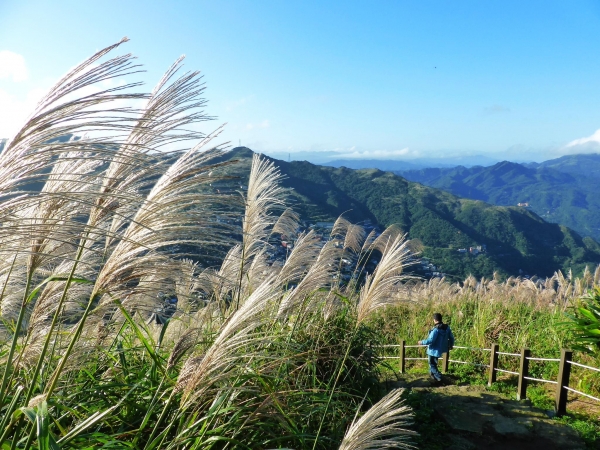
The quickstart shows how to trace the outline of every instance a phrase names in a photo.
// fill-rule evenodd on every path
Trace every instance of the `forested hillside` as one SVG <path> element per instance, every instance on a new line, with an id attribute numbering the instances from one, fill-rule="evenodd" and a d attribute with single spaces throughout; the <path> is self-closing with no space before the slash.
<path id="1" fill-rule="evenodd" d="M 446 192 L 409 181 L 392 173 L 374 169 L 364 170 L 324 167 L 305 162 L 287 162 L 276 160 L 277 165 L 287 177 L 283 185 L 294 189 L 289 193 L 295 200 L 295 208 L 306 221 L 332 221 L 342 213 L 351 221 L 369 220 L 382 226 L 397 224 L 409 233 L 411 239 L 419 240 L 423 245 L 423 255 L 432 259 L 440 271 L 461 277 L 471 273 L 477 276 L 492 276 L 494 270 L 505 276 L 523 274 L 546 276 L 558 269 L 580 271 L 587 264 L 600 264 L 600 247 L 592 238 L 584 238 L 569 228 L 548 223 L 534 213 L 524 208 L 495 206 L 479 201 L 459 198 Z M 227 155 L 227 159 L 240 159 L 239 164 L 229 167 L 230 174 L 247 180 L 251 154 L 249 149 L 243 147 L 235 149 Z M 469 247 L 482 247 L 480 254 L 469 253 Z"/>
<path id="2" fill-rule="evenodd" d="M 597 240 L 600 239 L 600 197 L 597 191 L 597 180 L 600 173 L 600 154 L 571 155 L 537 164 L 524 165 L 505 161 L 489 167 L 476 167 L 466 168 L 461 166 L 449 169 L 437 168 L 396 172 L 407 179 L 450 192 L 459 196 L 477 200 L 481 200 L 500 206 L 515 206 L 521 203 L 527 203 L 529 208 L 547 221 L 568 226 L 584 236 L 590 236 Z"/>

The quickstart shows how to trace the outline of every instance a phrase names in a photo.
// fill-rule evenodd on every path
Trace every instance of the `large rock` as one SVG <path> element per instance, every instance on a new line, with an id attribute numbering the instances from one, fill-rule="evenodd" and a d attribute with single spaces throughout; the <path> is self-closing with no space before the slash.
<path id="1" fill-rule="evenodd" d="M 433 396 L 435 412 L 455 431 L 472 433 L 477 436 L 470 441 L 478 448 L 521 448 L 520 441 L 525 448 L 536 449 L 534 448 L 574 450 L 586 447 L 573 429 L 549 418 L 544 411 L 535 408 L 527 401 L 510 400 L 497 393 L 486 391 L 483 386 L 443 386 L 441 387 L 428 389 L 427 395 Z"/>
<path id="2" fill-rule="evenodd" d="M 387 385 L 388 388 L 407 388 L 419 392 L 425 404 L 433 406 L 434 414 L 432 421 L 438 419 L 446 424 L 444 431 L 439 430 L 439 438 L 441 446 L 434 447 L 446 450 L 499 450 L 503 449 L 518 450 L 584 450 L 585 445 L 574 430 L 568 426 L 551 419 L 547 412 L 533 407 L 529 401 L 511 400 L 499 393 L 487 391 L 484 386 L 470 385 L 441 385 L 432 382 L 421 374 L 404 374 L 401 380 Z M 446 383 L 453 383 L 452 377 L 446 377 Z"/>

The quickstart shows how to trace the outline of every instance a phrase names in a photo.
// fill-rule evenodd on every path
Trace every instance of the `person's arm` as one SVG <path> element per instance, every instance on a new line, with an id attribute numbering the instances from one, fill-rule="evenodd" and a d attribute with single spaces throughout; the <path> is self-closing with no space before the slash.
<path id="1" fill-rule="evenodd" d="M 427 339 L 425 340 L 419 341 L 420 345 L 429 345 L 434 342 L 438 331 L 437 328 L 434 328 L 430 333 Z"/>
<path id="2" fill-rule="evenodd" d="M 449 349 L 452 349 L 454 345 L 455 341 L 455 339 L 454 337 L 451 329 L 449 329 Z"/>

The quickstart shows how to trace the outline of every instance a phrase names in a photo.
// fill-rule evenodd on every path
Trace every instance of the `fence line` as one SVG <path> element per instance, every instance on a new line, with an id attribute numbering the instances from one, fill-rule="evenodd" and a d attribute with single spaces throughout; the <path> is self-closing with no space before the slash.
<path id="1" fill-rule="evenodd" d="M 558 382 L 556 381 L 541 379 L 530 377 L 524 377 L 525 379 L 533 381 L 549 383 L 554 384 L 558 384 Z"/>
<path id="2" fill-rule="evenodd" d="M 600 369 L 596 368 L 595 368 L 588 366 L 573 362 L 574 361 L 566 361 L 570 364 L 580 367 L 595 371 L 600 372 Z"/>
<path id="3" fill-rule="evenodd" d="M 571 388 L 566 386 L 562 387 L 567 390 L 592 399 L 600 402 L 600 398 L 597 398 L 590 395 L 577 390 Z"/>
<path id="4" fill-rule="evenodd" d="M 458 364 L 464 364 L 488 368 L 489 372 L 488 386 L 496 382 L 497 373 L 505 373 L 518 376 L 517 400 L 525 399 L 529 381 L 553 384 L 557 385 L 555 393 L 555 410 L 558 417 L 566 414 L 566 407 L 569 392 L 584 396 L 596 401 L 600 402 L 600 399 L 569 387 L 571 366 L 575 366 L 600 373 L 600 368 L 583 365 L 572 360 L 573 352 L 567 349 L 561 349 L 561 358 L 550 358 L 532 357 L 528 348 L 521 349 L 521 353 L 500 352 L 498 343 L 493 343 L 490 349 L 460 346 L 452 347 L 455 349 L 490 352 L 490 364 L 475 363 L 453 359 L 450 359 L 450 350 L 442 355 L 442 372 L 447 373 L 449 363 Z M 548 362 L 559 362 L 558 376 L 556 381 L 537 378 L 529 376 L 529 361 Z M 394 348 L 399 350 L 399 356 L 383 356 L 382 359 L 395 359 L 400 360 L 400 372 L 405 373 L 405 361 L 427 361 L 427 357 L 406 357 L 406 349 L 428 347 L 424 345 L 406 345 L 406 341 L 402 340 L 399 344 L 388 344 L 380 347 L 387 348 Z M 519 372 L 507 370 L 499 367 L 499 355 L 520 357 Z"/>
<path id="5" fill-rule="evenodd" d="M 500 355 L 512 356 L 519 357 L 521 356 L 521 355 L 517 353 L 498 352 L 496 352 Z"/>
<path id="6" fill-rule="evenodd" d="M 481 348 L 477 348 L 461 346 L 455 346 L 452 348 L 457 349 L 463 349 L 474 350 L 487 351 L 491 351 L 491 349 Z"/>
<path id="7" fill-rule="evenodd" d="M 481 364 L 475 363 L 462 361 L 456 360 L 448 359 L 449 362 L 472 365 L 482 367 L 488 367 L 490 366 L 485 364 Z"/>

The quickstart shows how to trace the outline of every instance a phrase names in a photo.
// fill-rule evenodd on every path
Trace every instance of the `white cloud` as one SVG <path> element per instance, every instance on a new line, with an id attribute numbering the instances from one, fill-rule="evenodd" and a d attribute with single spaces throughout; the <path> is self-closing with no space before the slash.
<path id="1" fill-rule="evenodd" d="M 19 82 L 27 80 L 29 74 L 23 56 L 7 50 L 2 50 L 0 53 L 0 79 L 8 79 L 12 78 L 12 81 Z"/>
<path id="2" fill-rule="evenodd" d="M 600 129 L 598 129 L 590 136 L 576 139 L 568 143 L 566 146 L 567 147 L 583 146 L 596 145 L 600 144 Z"/>
<path id="3" fill-rule="evenodd" d="M 338 157 L 357 159 L 382 159 L 402 157 L 405 158 L 413 158 L 419 156 L 419 151 L 411 151 L 408 147 L 400 149 L 392 150 L 357 150 L 354 146 L 346 150 L 335 149 Z"/>

